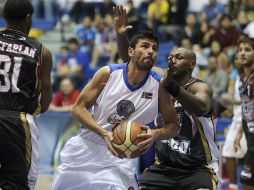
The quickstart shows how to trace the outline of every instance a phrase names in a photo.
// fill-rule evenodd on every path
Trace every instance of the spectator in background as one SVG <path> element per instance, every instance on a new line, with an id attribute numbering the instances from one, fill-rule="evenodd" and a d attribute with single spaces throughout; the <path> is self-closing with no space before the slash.
<path id="1" fill-rule="evenodd" d="M 128 0 L 125 6 L 124 6 L 126 10 L 128 21 L 131 26 L 133 26 L 133 29 L 127 32 L 128 36 L 130 39 L 133 35 L 142 30 L 145 28 L 146 28 L 146 19 L 141 19 L 141 15 L 138 9 L 134 7 L 133 0 Z"/>
<path id="2" fill-rule="evenodd" d="M 67 77 L 67 76 L 71 78 L 74 83 L 75 88 L 78 88 L 82 86 L 86 81 L 86 79 L 88 79 L 92 76 L 91 71 L 89 67 L 89 59 L 87 53 L 83 51 L 80 47 L 76 38 L 70 38 L 67 43 L 68 49 L 69 49 L 67 55 L 66 54 L 66 50 L 62 51 L 62 59 L 58 64 L 59 72 L 55 80 L 55 86 L 57 87 L 62 79 L 62 78 Z"/>
<path id="3" fill-rule="evenodd" d="M 196 19 L 196 17 L 194 13 L 188 13 L 186 16 L 186 24 L 184 28 L 184 36 L 190 39 L 193 44 L 199 43 L 198 42 L 199 38 L 198 33 L 199 35 L 199 25 Z"/>
<path id="4" fill-rule="evenodd" d="M 76 0 L 76 1 L 73 5 L 70 11 L 69 10 L 69 14 L 73 21 L 77 24 L 79 24 L 82 20 L 85 17 L 94 18 L 95 13 L 94 8 L 90 6 L 92 4 L 87 3 L 83 0 Z"/>
<path id="5" fill-rule="evenodd" d="M 92 22 L 91 17 L 87 16 L 83 18 L 83 23 L 77 26 L 75 32 L 76 35 L 78 39 L 78 41 L 81 46 L 83 50 L 83 51 L 87 52 L 90 57 L 91 57 L 91 53 L 93 49 L 95 43 L 96 33 L 96 29 L 92 26 Z"/>
<path id="6" fill-rule="evenodd" d="M 202 9 L 203 11 L 205 5 L 210 1 L 208 0 L 193 0 L 195 1 L 191 0 L 188 0 L 188 12 L 198 13 L 202 12 Z"/>
<path id="7" fill-rule="evenodd" d="M 148 16 L 147 20 L 148 24 L 148 27 L 155 32 L 156 35 L 159 35 L 158 30 L 158 28 L 162 25 L 164 25 L 168 23 L 168 17 L 170 9 L 169 8 L 169 3 L 166 1 L 168 0 L 153 0 L 149 5 L 147 14 Z"/>
<path id="8" fill-rule="evenodd" d="M 221 16 L 219 23 L 219 25 L 215 30 L 213 37 L 213 39 L 218 41 L 220 43 L 222 50 L 226 50 L 232 58 L 232 52 L 234 52 L 236 48 L 235 48 L 237 44 L 237 40 L 239 36 L 239 33 L 236 27 L 232 25 L 232 20 L 230 16 L 225 14 Z M 230 52 L 231 50 L 231 54 Z"/>
<path id="9" fill-rule="evenodd" d="M 98 13 L 101 17 L 105 17 L 108 14 L 110 14 L 112 17 L 113 13 L 112 7 L 115 7 L 116 5 L 113 0 L 103 0 L 103 3 L 99 4 L 100 6 L 99 5 L 96 9 L 97 15 Z"/>
<path id="10" fill-rule="evenodd" d="M 64 112 L 71 111 L 72 108 L 78 97 L 80 93 L 79 91 L 75 89 L 73 83 L 70 78 L 63 78 L 60 83 L 60 87 L 59 91 L 57 91 L 53 98 L 52 102 L 50 105 L 49 110 L 52 111 L 59 111 Z"/>
<path id="11" fill-rule="evenodd" d="M 214 28 L 210 26 L 210 24 L 205 20 L 201 22 L 200 25 L 198 36 L 198 44 L 200 44 L 200 47 L 205 48 L 210 46 L 212 39 L 212 37 L 214 33 Z"/>
<path id="12" fill-rule="evenodd" d="M 52 83 L 53 81 L 53 91 L 55 91 L 58 87 L 58 85 L 60 84 L 56 84 L 56 80 L 59 83 L 59 80 L 69 74 L 69 68 L 67 56 L 69 51 L 69 48 L 66 46 L 62 46 L 60 49 L 59 55 L 58 53 L 55 57 L 54 63 L 55 61 L 54 68 L 54 73 Z"/>
<path id="13" fill-rule="evenodd" d="M 245 10 L 244 12 L 243 10 L 239 12 L 237 16 L 236 26 L 239 32 L 242 33 L 243 33 L 244 28 L 245 29 L 249 22 L 248 18 L 245 12 Z"/>
<path id="14" fill-rule="evenodd" d="M 216 105 L 219 103 L 217 103 L 221 94 L 226 91 L 227 83 L 228 80 L 226 72 L 221 69 L 217 67 L 217 58 L 214 56 L 210 56 L 209 58 L 207 70 L 203 80 L 209 84 L 212 87 L 213 91 L 213 97 L 215 108 L 215 116 L 220 116 L 217 114 Z"/>
<path id="15" fill-rule="evenodd" d="M 209 0 L 209 4 L 205 5 L 203 11 L 207 14 L 207 18 L 210 23 L 212 23 L 212 25 L 216 26 L 221 16 L 224 12 L 224 6 L 220 3 L 216 1 L 218 0 Z"/>
<path id="16" fill-rule="evenodd" d="M 109 63 L 114 63 L 114 59 L 117 52 L 116 45 L 116 36 L 115 31 L 113 28 L 113 19 L 111 15 L 107 14 L 104 20 L 102 19 L 100 20 L 98 25 L 97 26 L 97 30 L 95 44 L 94 49 L 93 47 L 92 58 L 91 67 L 104 66 Z"/>
<path id="17" fill-rule="evenodd" d="M 181 26 L 184 26 L 185 22 L 185 18 L 186 12 L 188 5 L 188 1 L 186 0 L 168 0 L 169 2 L 170 7 L 169 16 L 169 22 L 167 23 Z"/>
<path id="18" fill-rule="evenodd" d="M 170 7 L 169 13 L 168 17 L 169 17 L 167 25 L 164 25 L 160 26 L 158 30 L 162 37 L 162 41 L 168 42 L 170 40 L 174 40 L 178 43 L 182 37 L 183 36 L 182 32 L 184 27 L 185 21 L 185 15 L 188 3 L 188 1 L 184 0 L 168 0 Z M 131 23 L 129 23 L 129 24 L 134 27 Z"/>
<path id="19" fill-rule="evenodd" d="M 148 16 L 148 8 L 150 4 L 150 0 L 143 0 L 139 6 L 138 9 L 138 11 L 141 15 L 141 19 L 146 21 Z"/>

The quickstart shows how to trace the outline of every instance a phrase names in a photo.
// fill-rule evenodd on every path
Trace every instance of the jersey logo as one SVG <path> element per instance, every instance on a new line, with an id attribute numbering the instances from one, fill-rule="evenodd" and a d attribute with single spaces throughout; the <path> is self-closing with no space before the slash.
<path id="1" fill-rule="evenodd" d="M 165 143 L 167 143 L 170 149 L 186 155 L 190 155 L 190 141 L 180 140 L 171 139 L 167 140 L 163 140 L 160 142 Z"/>
<path id="2" fill-rule="evenodd" d="M 153 95 L 153 93 L 145 92 L 143 92 L 141 96 L 141 98 L 150 99 L 152 99 Z"/>
<path id="3" fill-rule="evenodd" d="M 122 121 L 127 120 L 132 114 L 133 113 L 135 112 L 135 107 L 133 103 L 129 100 L 120 100 L 122 101 L 118 102 L 116 110 L 117 113 L 115 113 L 111 114 L 107 120 L 110 124 L 114 124 L 119 123 Z"/>

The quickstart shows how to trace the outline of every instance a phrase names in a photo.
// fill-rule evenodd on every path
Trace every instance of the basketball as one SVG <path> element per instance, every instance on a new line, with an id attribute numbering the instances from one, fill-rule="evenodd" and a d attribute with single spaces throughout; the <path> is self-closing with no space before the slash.
<path id="1" fill-rule="evenodd" d="M 137 138 L 137 135 L 142 134 L 146 134 L 147 130 L 141 128 L 142 124 L 140 124 L 134 121 L 126 121 L 116 126 L 113 130 L 113 139 L 112 144 L 114 148 L 121 158 L 122 157 L 132 159 L 140 156 L 144 153 L 138 150 L 137 144 L 143 141 L 142 140 L 141 138 Z"/>

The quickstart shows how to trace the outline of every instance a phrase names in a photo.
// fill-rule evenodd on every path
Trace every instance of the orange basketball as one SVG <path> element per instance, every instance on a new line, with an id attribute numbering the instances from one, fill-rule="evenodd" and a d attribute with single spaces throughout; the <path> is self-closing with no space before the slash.
<path id="1" fill-rule="evenodd" d="M 142 124 L 140 124 L 134 121 L 127 121 L 120 124 L 113 129 L 113 139 L 112 144 L 115 149 L 119 155 L 120 156 L 126 158 L 132 159 L 138 157 L 142 155 L 142 152 L 139 151 L 137 145 L 138 143 L 142 142 L 142 139 L 138 138 L 137 137 L 138 134 L 143 134 L 147 133 L 147 130 L 141 128 Z"/>

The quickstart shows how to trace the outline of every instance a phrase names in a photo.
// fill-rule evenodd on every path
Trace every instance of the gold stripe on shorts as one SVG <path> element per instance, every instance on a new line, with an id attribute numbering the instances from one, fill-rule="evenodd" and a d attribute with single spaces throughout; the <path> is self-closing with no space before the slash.
<path id="1" fill-rule="evenodd" d="M 30 169 L 31 159 L 31 148 L 32 150 L 31 141 L 31 137 L 30 128 L 28 122 L 26 118 L 26 114 L 23 112 L 20 113 L 20 118 L 22 123 L 23 129 L 24 127 L 25 139 L 25 155 L 26 165 L 28 170 Z"/>

